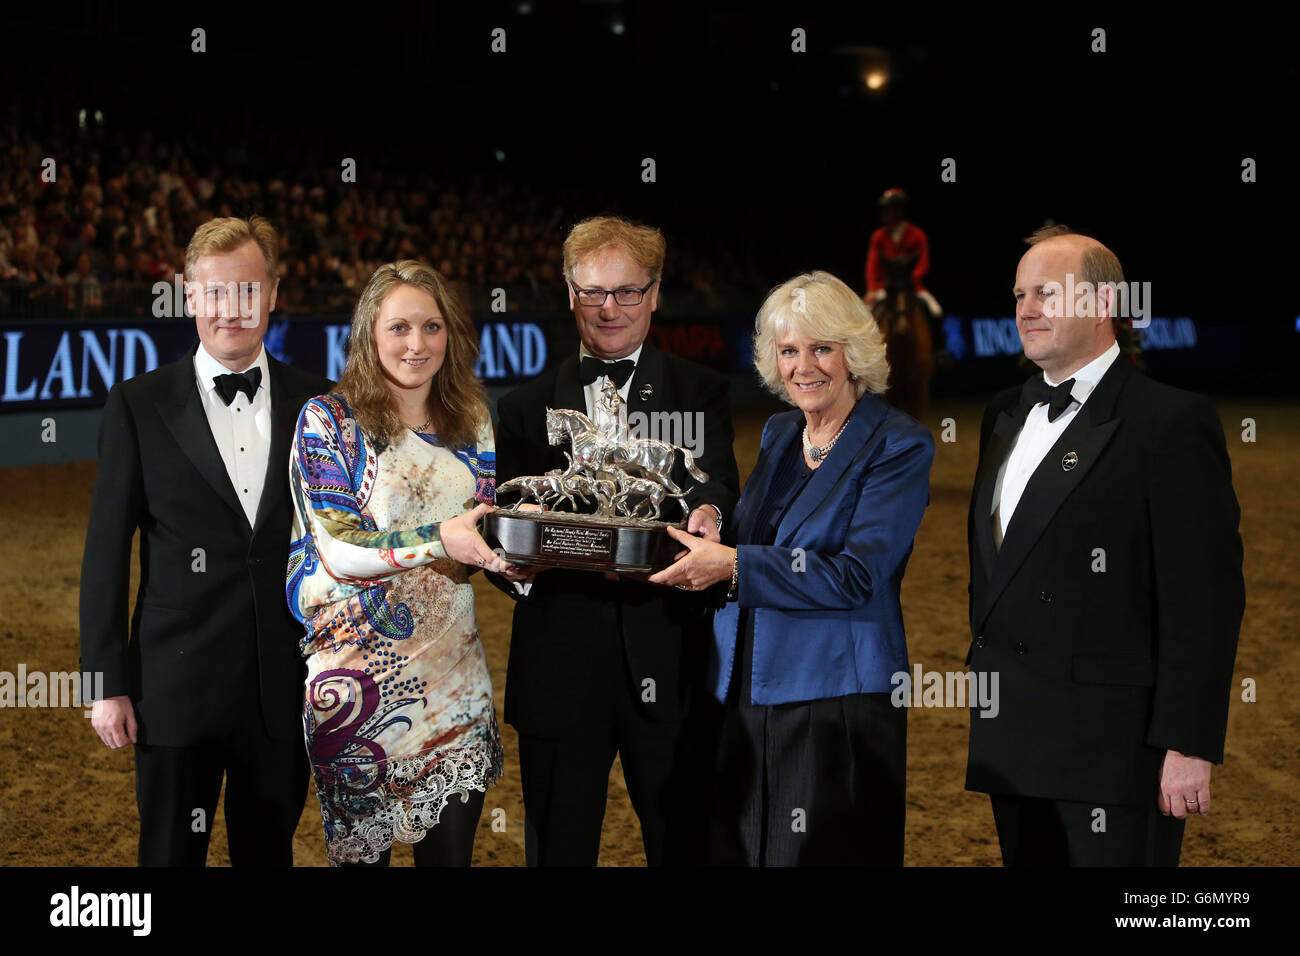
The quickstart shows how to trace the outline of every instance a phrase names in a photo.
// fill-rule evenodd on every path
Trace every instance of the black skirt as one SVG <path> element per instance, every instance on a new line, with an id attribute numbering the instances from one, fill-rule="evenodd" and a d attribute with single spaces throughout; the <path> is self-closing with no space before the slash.
<path id="1" fill-rule="evenodd" d="M 753 616 L 743 611 L 736 675 L 721 713 L 709 832 L 709 862 L 724 865 L 775 866 L 816 865 L 902 866 L 905 816 L 906 708 L 892 706 L 889 693 L 856 694 L 774 706 L 751 705 Z"/>

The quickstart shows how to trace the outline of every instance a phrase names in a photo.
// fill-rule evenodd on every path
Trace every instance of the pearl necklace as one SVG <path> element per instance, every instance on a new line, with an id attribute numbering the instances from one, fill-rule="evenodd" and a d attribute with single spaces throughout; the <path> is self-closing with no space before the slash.
<path id="1" fill-rule="evenodd" d="M 829 452 L 839 438 L 852 415 L 846 417 L 840 428 L 832 439 L 823 446 L 815 446 L 810 444 L 808 436 L 808 427 L 806 422 L 802 434 L 803 447 L 809 458 L 814 462 L 820 463 Z"/>

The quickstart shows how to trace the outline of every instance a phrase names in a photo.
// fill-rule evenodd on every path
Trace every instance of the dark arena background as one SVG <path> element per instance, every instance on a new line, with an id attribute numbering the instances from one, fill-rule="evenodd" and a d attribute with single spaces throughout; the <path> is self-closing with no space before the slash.
<path id="1" fill-rule="evenodd" d="M 1130 280 L 1150 283 L 1150 323 L 1136 338 L 1149 376 L 1212 396 L 1223 419 L 1241 511 L 1247 587 L 1224 764 L 1213 769 L 1214 812 L 1187 824 L 1184 867 L 1290 866 L 1296 864 L 1300 649 L 1297 636 L 1300 297 L 1296 293 L 1294 110 L 1298 76 L 1281 27 L 1262 16 L 1147 18 L 1079 5 L 898 15 L 878 5 L 522 1 L 233 10 L 124 4 L 6 7 L 0 15 L 0 330 L 3 334 L 0 461 L 10 512 L 0 546 L 0 672 L 76 670 L 79 574 L 96 463 L 98 415 L 110 385 L 182 355 L 197 338 L 173 287 L 192 230 L 211 216 L 266 214 L 282 233 L 282 282 L 266 343 L 278 358 L 336 378 L 356 295 L 375 265 L 405 256 L 426 260 L 452 279 L 471 305 L 483 346 L 478 371 L 495 399 L 578 347 L 559 266 L 563 235 L 581 217 L 611 212 L 662 227 L 669 249 L 652 341 L 730 375 L 742 481 L 755 463 L 763 421 L 782 407 L 761 390 L 748 353 L 755 312 L 768 289 L 801 271 L 824 268 L 863 292 L 865 255 L 884 189 L 902 187 L 930 241 L 929 288 L 943 307 L 927 425 L 937 438 L 930 499 L 902 589 L 909 653 L 926 670 L 961 670 L 968 643 L 966 518 L 985 402 L 1029 375 L 1016 332 L 1011 287 L 1026 235 L 1046 223 L 1066 223 L 1115 249 Z M 0 708 L 0 860 L 9 867 L 134 866 L 137 832 L 131 749 L 105 749 L 78 707 Z M 963 790 L 968 712 L 922 707 L 909 714 L 906 853 L 908 867 L 1001 866 L 988 798 Z M 475 865 L 522 867 L 525 836 L 514 733 L 503 723 L 506 775 L 489 793 L 477 837 Z M 476 575 L 474 591 L 500 717 L 510 630 L 510 602 Z M 611 776 L 601 864 L 644 865 L 637 822 L 618 768 Z M 319 809 L 309 791 L 294 849 L 297 866 L 325 866 Z M 217 814 L 208 865 L 229 865 L 223 821 Z M 393 864 L 410 866 L 410 846 L 397 846 Z"/>

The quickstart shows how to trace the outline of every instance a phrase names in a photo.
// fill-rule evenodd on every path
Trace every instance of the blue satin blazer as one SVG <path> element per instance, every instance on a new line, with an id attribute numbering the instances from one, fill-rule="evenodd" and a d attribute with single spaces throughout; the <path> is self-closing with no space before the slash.
<path id="1" fill-rule="evenodd" d="M 867 392 L 861 399 L 830 454 L 812 475 L 778 527 L 774 545 L 751 544 L 757 511 L 765 497 L 776 465 L 800 440 L 806 417 L 797 409 L 775 415 L 765 425 L 758 460 L 735 510 L 732 525 L 738 552 L 738 597 L 714 615 L 714 649 L 709 661 L 709 685 L 716 699 L 724 701 L 735 667 L 741 607 L 754 609 L 752 704 L 771 705 L 859 693 L 892 692 L 891 675 L 909 669 L 900 601 L 901 581 L 929 495 L 929 473 L 934 453 L 934 440 L 926 427 Z"/>

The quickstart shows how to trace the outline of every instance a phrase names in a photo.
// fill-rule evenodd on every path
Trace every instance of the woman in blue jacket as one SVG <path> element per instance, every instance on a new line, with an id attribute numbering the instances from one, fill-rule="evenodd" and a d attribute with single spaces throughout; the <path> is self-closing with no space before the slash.
<path id="1" fill-rule="evenodd" d="M 711 862 L 753 865 L 854 864 L 901 865 L 903 854 L 907 710 L 891 705 L 892 675 L 909 669 L 899 591 L 928 495 L 934 441 L 924 425 L 882 402 L 888 374 L 883 337 L 859 297 L 839 279 L 819 270 L 798 276 L 772 290 L 756 316 L 754 364 L 770 390 L 797 407 L 768 420 L 756 464 L 733 516 L 727 546 L 668 529 L 687 551 L 650 580 L 691 590 L 726 583 L 726 604 L 716 613 L 708 682 L 723 711 L 708 854 Z"/>

